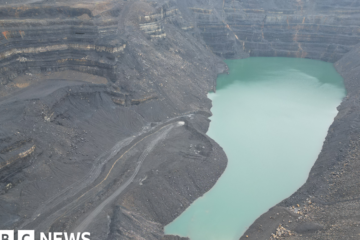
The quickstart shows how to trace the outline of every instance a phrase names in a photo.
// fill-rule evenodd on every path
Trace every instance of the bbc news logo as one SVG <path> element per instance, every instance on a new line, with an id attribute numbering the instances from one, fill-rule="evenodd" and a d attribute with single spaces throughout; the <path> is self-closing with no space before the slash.
<path id="1" fill-rule="evenodd" d="M 18 239 L 21 240 L 33 240 L 35 239 L 35 235 L 34 231 L 20 230 L 18 232 Z M 14 240 L 14 230 L 3 230 L 1 231 L 0 232 L 1 240 Z"/>
<path id="2" fill-rule="evenodd" d="M 46 234 L 42 232 L 41 231 L 39 238 L 41 240 L 90 240 L 90 233 L 87 232 L 74 234 L 74 233 L 59 232 L 55 232 Z M 17 233 L 17 240 L 35 240 L 35 231 L 33 230 L 18 230 Z M 15 231 L 13 230 L 0 230 L 0 240 L 15 240 Z"/>

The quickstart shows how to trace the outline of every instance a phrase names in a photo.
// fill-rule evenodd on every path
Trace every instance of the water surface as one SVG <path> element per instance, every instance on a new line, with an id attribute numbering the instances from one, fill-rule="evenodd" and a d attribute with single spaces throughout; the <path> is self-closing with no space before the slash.
<path id="1" fill-rule="evenodd" d="M 210 128 L 207 134 L 223 147 L 228 157 L 229 162 L 226 170 L 214 187 L 202 197 L 197 200 L 180 216 L 165 228 L 165 233 L 189 237 L 193 240 L 237 240 L 244 232 L 259 216 L 270 208 L 296 191 L 306 180 L 309 172 L 319 154 L 328 129 L 337 113 L 336 108 L 340 103 L 345 94 L 342 78 L 335 70 L 332 64 L 319 61 L 304 59 L 278 58 L 250 58 L 239 60 L 226 60 L 230 70 L 230 75 L 220 75 L 217 81 L 217 93 L 209 93 L 209 98 L 213 100 L 213 104 Z"/>

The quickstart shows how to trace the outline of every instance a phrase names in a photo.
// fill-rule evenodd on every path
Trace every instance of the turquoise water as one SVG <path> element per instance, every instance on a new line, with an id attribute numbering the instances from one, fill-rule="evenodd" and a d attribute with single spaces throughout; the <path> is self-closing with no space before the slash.
<path id="1" fill-rule="evenodd" d="M 197 200 L 181 215 L 165 228 L 165 233 L 189 237 L 193 240 L 237 240 L 244 232 L 260 215 L 279 202 L 292 194 L 306 181 L 308 174 L 320 151 L 328 129 L 337 113 L 336 108 L 340 103 L 345 94 L 342 78 L 335 70 L 332 64 L 319 61 L 304 59 L 278 58 L 250 58 L 239 60 L 226 60 L 231 74 L 218 76 L 217 93 L 209 93 L 209 97 L 213 102 L 211 122 L 208 135 L 214 139 L 224 148 L 229 160 L 227 168 L 214 187 L 202 197 Z"/>

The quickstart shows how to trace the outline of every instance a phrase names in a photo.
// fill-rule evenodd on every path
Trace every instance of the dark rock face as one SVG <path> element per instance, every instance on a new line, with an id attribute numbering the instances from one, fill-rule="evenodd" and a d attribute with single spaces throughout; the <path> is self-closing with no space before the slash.
<path id="1" fill-rule="evenodd" d="M 343 1 L 321 0 L 314 1 L 294 0 L 284 0 L 256 1 L 252 0 L 234 1 L 229 0 L 223 1 L 219 0 L 203 1 L 199 0 L 195 1 L 187 0 L 200 32 L 207 44 L 215 53 L 226 58 L 237 58 L 248 54 L 252 56 L 269 56 L 311 58 L 331 62 L 337 61 L 355 45 L 360 42 L 360 3 L 356 0 Z"/>
<path id="2" fill-rule="evenodd" d="M 227 69 L 218 57 L 209 51 L 199 36 L 193 36 L 182 29 L 186 22 L 179 11 L 140 1 L 121 1 L 93 3 L 55 2 L 37 2 L 26 5 L 2 5 L 0 17 L 2 36 L 1 40 L 0 159 L 0 229 L 35 229 L 39 231 L 91 231 L 91 239 L 163 239 L 163 226 L 169 223 L 196 199 L 212 187 L 225 169 L 227 161 L 223 150 L 204 134 L 208 130 L 211 103 L 205 95 L 214 88 L 217 74 Z"/>
<path id="3" fill-rule="evenodd" d="M 296 227 L 294 231 L 301 234 L 314 232 L 323 230 L 324 228 L 324 226 L 320 224 L 316 223 L 308 222 L 310 223 L 306 223 L 300 224 Z"/>
<path id="4" fill-rule="evenodd" d="M 185 238 L 177 236 L 163 236 L 165 237 L 161 240 L 189 240 L 189 238 Z"/>
<path id="5" fill-rule="evenodd" d="M 1 47 L 1 53 L 0 72 L 8 78 L 2 79 L 3 83 L 27 72 L 33 72 L 55 71 L 71 69 L 103 76 L 113 81 L 116 79 L 116 64 L 126 48 L 126 41 L 116 35 L 117 23 L 115 19 L 121 10 L 121 6 L 110 5 L 105 7 L 109 8 L 102 12 L 102 16 L 96 15 L 96 9 L 91 10 L 87 8 L 75 8 L 68 6 L 40 5 L 29 5 L 24 8 L 18 6 L 6 7 L 3 5 L 0 10 L 1 31 L 2 33 L 0 41 Z"/>
<path id="6" fill-rule="evenodd" d="M 192 202 L 211 188 L 226 168 L 226 157 L 220 146 L 206 136 L 209 122 L 211 103 L 206 96 L 207 92 L 215 89 L 216 74 L 226 72 L 227 68 L 218 57 L 237 58 L 252 56 L 278 56 L 311 58 L 332 62 L 345 79 L 348 95 L 339 108 L 339 113 L 330 129 L 323 148 L 306 184 L 292 196 L 267 212 L 252 225 L 242 239 L 262 239 L 286 237 L 321 239 L 342 239 L 357 238 L 359 188 L 357 179 L 358 165 L 358 120 L 359 84 L 360 40 L 360 2 L 355 0 L 340 1 L 328 0 L 305 1 L 301 0 L 242 0 L 184 0 L 82 1 L 0 0 L 0 198 L 0 229 L 34 229 L 42 231 L 78 231 L 91 230 L 93 239 L 185 239 L 175 236 L 164 236 L 163 227 L 184 211 Z"/>

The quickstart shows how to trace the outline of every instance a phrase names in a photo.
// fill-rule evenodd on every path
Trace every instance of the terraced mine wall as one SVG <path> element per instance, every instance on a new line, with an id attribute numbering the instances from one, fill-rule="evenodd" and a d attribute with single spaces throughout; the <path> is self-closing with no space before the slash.
<path id="1" fill-rule="evenodd" d="M 139 1 L 93 2 L 36 2 L 7 5 L 1 1 L 1 36 L 0 171 L 0 229 L 34 229 L 38 231 L 56 231 L 91 230 L 91 239 L 160 239 L 164 236 L 163 226 L 169 223 L 197 198 L 202 195 L 213 186 L 226 167 L 226 157 L 220 146 L 205 135 L 208 128 L 211 102 L 206 97 L 208 91 L 213 90 L 217 74 L 226 71 L 226 66 L 218 57 L 209 51 L 200 37 L 196 38 L 181 28 L 187 23 L 176 10 L 163 11 L 163 6 Z"/>
<path id="2" fill-rule="evenodd" d="M 295 194 L 257 220 L 243 238 L 249 239 L 270 238 L 274 233 L 277 238 L 291 231 L 298 238 L 340 239 L 357 236 L 357 220 L 349 212 L 357 212 L 358 187 L 356 183 L 357 161 L 357 100 L 359 67 L 355 64 L 359 55 L 354 46 L 359 43 L 359 1 L 308 0 L 241 1 L 230 0 L 126 1 L 74 1 L 0 0 L 0 180 L 0 229 L 34 229 L 44 231 L 70 231 L 83 225 L 93 230 L 92 239 L 181 239 L 173 236 L 164 236 L 163 227 L 174 219 L 189 205 L 213 186 L 226 167 L 226 157 L 220 146 L 206 136 L 209 120 L 211 104 L 206 95 L 208 91 L 216 89 L 215 81 L 218 74 L 228 71 L 221 58 L 237 58 L 251 56 L 279 56 L 312 58 L 336 63 L 337 70 L 344 76 L 349 95 L 339 108 L 339 114 L 329 131 L 323 150 L 311 173 L 307 184 Z M 114 194 L 125 187 L 118 195 Z"/>
<path id="3" fill-rule="evenodd" d="M 118 16 L 120 9 L 115 7 L 104 14 L 104 18 L 94 16 L 90 10 L 85 8 L 72 8 L 68 6 L 50 6 L 2 7 L 0 8 L 1 36 L 0 42 L 1 46 L 1 73 L 11 79 L 23 74 L 30 70 L 33 72 L 56 71 L 69 69 L 81 71 L 103 76 L 113 81 L 116 79 L 117 60 L 126 48 L 126 42 L 116 36 L 117 21 L 114 21 L 114 17 Z"/>
<path id="4" fill-rule="evenodd" d="M 242 57 L 245 53 L 251 56 L 269 56 L 311 58 L 331 62 L 337 61 L 355 45 L 360 42 L 360 6 L 357 0 L 341 1 L 302 1 L 284 1 L 280 0 L 262 1 L 234 1 L 230 0 L 222 1 L 199 1 L 186 1 L 189 9 L 194 16 L 198 30 L 212 51 L 225 58 L 233 58 Z"/>

